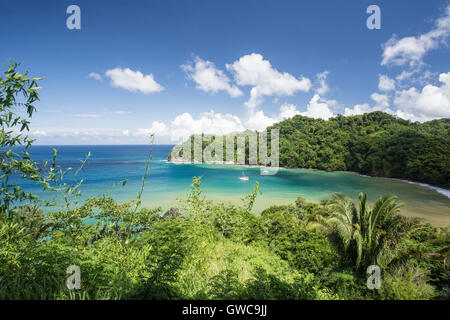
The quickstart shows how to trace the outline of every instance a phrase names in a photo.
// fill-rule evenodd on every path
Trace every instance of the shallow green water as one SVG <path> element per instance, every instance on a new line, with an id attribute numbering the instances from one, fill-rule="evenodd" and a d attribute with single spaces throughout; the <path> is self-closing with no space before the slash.
<path id="1" fill-rule="evenodd" d="M 230 201 L 238 204 L 241 198 L 252 190 L 255 183 L 259 182 L 262 195 L 258 196 L 255 205 L 255 214 L 272 205 L 291 203 L 299 196 L 311 201 L 318 201 L 331 197 L 334 192 L 341 192 L 357 200 L 359 192 L 366 192 L 370 201 L 374 201 L 381 195 L 397 195 L 400 200 L 405 203 L 402 214 L 424 218 L 436 225 L 450 225 L 450 202 L 448 190 L 443 190 L 447 196 L 425 187 L 392 179 L 367 177 L 345 172 L 329 172 L 301 169 L 280 169 L 276 175 L 270 176 L 260 175 L 260 168 L 225 165 L 187 164 L 171 164 L 165 160 L 172 146 L 154 146 L 149 175 L 143 196 L 143 205 L 149 207 L 161 206 L 164 210 L 176 205 L 176 198 L 184 197 L 190 186 L 193 176 L 201 176 L 203 193 L 210 199 Z M 149 146 L 61 146 L 59 150 L 59 163 L 64 167 L 76 167 L 89 151 L 93 155 L 81 175 L 85 180 L 82 186 L 83 197 L 98 196 L 108 191 L 116 200 L 124 201 L 133 199 L 139 190 Z M 35 159 L 43 160 L 51 158 L 52 147 L 42 146 L 32 148 L 31 154 Z M 37 187 L 23 182 L 19 182 L 27 189 L 31 189 L 45 198 L 48 194 L 40 192 Z M 124 188 L 118 182 L 125 179 L 128 181 Z M 250 180 L 246 181 L 238 179 L 243 175 L 248 176 Z M 111 187 L 116 183 L 117 187 Z"/>
<path id="2" fill-rule="evenodd" d="M 310 201 L 318 202 L 331 197 L 336 192 L 341 192 L 356 200 L 360 191 L 367 193 L 369 201 L 373 202 L 381 195 L 396 195 L 404 204 L 402 214 L 423 218 L 437 225 L 450 225 L 450 199 L 444 195 L 436 191 L 422 186 L 393 179 L 366 177 L 354 173 L 342 172 L 330 172 L 302 169 L 280 169 L 276 176 L 261 176 L 259 168 L 215 165 L 183 164 L 168 164 L 174 166 L 179 166 L 181 170 L 192 170 L 192 167 L 201 168 L 202 172 L 202 185 L 207 197 L 214 200 L 227 200 L 238 204 L 242 196 L 249 192 L 257 181 L 260 185 L 261 194 L 257 199 L 254 210 L 257 212 L 272 205 L 285 204 L 291 203 L 300 196 Z M 246 181 L 238 179 L 243 175 L 248 176 L 250 180 Z"/>

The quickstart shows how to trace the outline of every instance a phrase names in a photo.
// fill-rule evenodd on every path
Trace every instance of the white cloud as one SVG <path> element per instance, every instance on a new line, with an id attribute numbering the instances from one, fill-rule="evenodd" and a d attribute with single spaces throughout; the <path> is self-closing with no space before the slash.
<path id="1" fill-rule="evenodd" d="M 151 93 L 155 93 L 164 90 L 164 88 L 154 80 L 153 74 L 145 75 L 139 71 L 134 71 L 128 68 L 123 69 L 118 67 L 114 69 L 109 70 L 105 73 L 111 80 L 111 86 L 120 88 L 134 92 L 139 91 L 145 94 Z"/>
<path id="2" fill-rule="evenodd" d="M 386 75 L 379 75 L 379 82 L 378 86 L 379 90 L 384 91 L 390 91 L 395 89 L 395 80 L 394 80 L 390 78 Z"/>
<path id="3" fill-rule="evenodd" d="M 254 130 L 262 131 L 267 128 L 267 127 L 279 122 L 293 117 L 300 114 L 295 105 L 285 103 L 280 107 L 280 111 L 278 115 L 274 115 L 273 117 L 266 116 L 262 110 L 252 111 L 248 119 L 245 123 L 247 129 Z"/>
<path id="4" fill-rule="evenodd" d="M 372 93 L 371 98 L 377 103 L 373 106 L 367 103 L 355 105 L 353 108 L 345 108 L 344 112 L 344 116 L 360 115 L 361 114 L 368 113 L 376 111 L 381 111 L 389 113 L 394 113 L 389 107 L 390 105 L 389 100 L 389 96 L 382 94 L 376 93 Z"/>
<path id="5" fill-rule="evenodd" d="M 450 72 L 440 74 L 439 81 L 443 84 L 440 86 L 436 86 L 429 84 L 423 87 L 421 91 L 413 87 L 407 90 L 397 91 L 394 101 L 394 104 L 397 108 L 397 116 L 414 121 L 426 121 L 438 118 L 450 117 Z"/>
<path id="6" fill-rule="evenodd" d="M 404 89 L 413 86 L 423 86 L 429 83 L 434 79 L 438 78 L 439 73 L 433 72 L 429 70 L 424 70 L 423 65 L 416 68 L 409 70 L 403 70 L 400 74 L 396 76 L 396 85 L 397 89 Z"/>
<path id="7" fill-rule="evenodd" d="M 315 94 L 308 103 L 306 112 L 300 112 L 294 104 L 283 104 L 280 108 L 279 114 L 272 117 L 266 116 L 262 110 L 252 112 L 249 118 L 245 123 L 247 129 L 262 131 L 266 128 L 271 125 L 293 117 L 299 115 L 315 118 L 328 119 L 334 115 L 330 108 L 336 104 L 336 100 L 327 100 L 323 99 L 317 94 Z"/>
<path id="8" fill-rule="evenodd" d="M 334 100 L 326 100 L 321 98 L 319 94 L 315 94 L 310 101 L 307 106 L 307 110 L 306 111 L 301 113 L 301 115 L 313 118 L 320 118 L 326 120 L 330 119 L 329 118 L 334 116 L 332 111 L 328 108 L 336 103 Z"/>
<path id="9" fill-rule="evenodd" d="M 320 87 L 316 89 L 316 93 L 320 94 L 318 95 L 323 95 L 329 91 L 329 88 L 327 83 L 327 79 L 329 72 L 327 71 L 325 71 L 316 75 L 320 84 Z"/>
<path id="10" fill-rule="evenodd" d="M 400 74 L 396 76 L 396 80 L 401 82 L 402 81 L 409 79 L 414 75 L 415 71 L 416 70 L 409 71 L 403 70 Z"/>
<path id="11" fill-rule="evenodd" d="M 426 52 L 435 47 L 435 42 L 428 38 L 422 35 L 418 38 L 412 37 L 406 37 L 399 40 L 394 36 L 385 44 L 384 48 L 382 64 L 383 65 L 390 63 L 398 65 L 403 65 L 410 62 L 410 65 L 414 65 L 418 63 L 422 58 Z"/>
<path id="12" fill-rule="evenodd" d="M 252 86 L 250 93 L 250 98 L 246 103 L 247 107 L 254 108 L 263 102 L 263 96 L 290 96 L 299 91 L 309 91 L 311 87 L 311 81 L 307 78 L 303 77 L 299 80 L 287 72 L 281 73 L 273 68 L 268 60 L 264 60 L 263 55 L 253 53 L 248 55 L 243 56 L 232 64 L 226 64 L 227 69 L 234 74 L 234 78 L 238 86 Z"/>
<path id="13" fill-rule="evenodd" d="M 269 126 L 277 122 L 278 118 L 276 117 L 274 118 L 266 116 L 262 110 L 258 110 L 258 111 L 252 113 L 251 115 L 245 123 L 246 127 L 251 130 L 255 130 L 262 131 Z"/>
<path id="14" fill-rule="evenodd" d="M 376 110 L 386 110 L 387 107 L 389 107 L 389 96 L 388 96 L 384 94 L 374 93 L 371 95 L 372 101 L 373 99 L 376 103 L 375 107 L 373 108 Z"/>
<path id="15" fill-rule="evenodd" d="M 208 92 L 216 93 L 219 91 L 225 91 L 232 97 L 237 97 L 242 95 L 242 91 L 237 87 L 230 84 L 230 79 L 226 76 L 222 70 L 216 69 L 215 65 L 212 62 L 203 60 L 196 56 L 194 65 L 182 65 L 181 67 L 187 74 L 188 78 L 196 83 L 196 88 Z"/>
<path id="16" fill-rule="evenodd" d="M 227 114 L 217 113 L 213 110 L 200 114 L 198 118 L 194 118 L 190 113 L 186 112 L 178 115 L 167 126 L 164 122 L 153 121 L 151 128 L 141 128 L 133 131 L 129 130 L 122 131 L 123 134 L 129 136 L 147 136 L 152 132 L 159 136 L 163 136 L 170 139 L 173 142 L 179 142 L 186 139 L 192 134 L 199 134 L 201 133 L 223 135 L 231 132 L 242 131 L 248 129 L 261 131 L 273 124 L 292 117 L 301 113 L 297 110 L 295 105 L 289 104 L 283 104 L 280 108 L 279 114 L 272 117 L 265 115 L 263 111 L 259 110 L 251 113 L 244 125 L 241 121 L 239 117 L 231 114 Z"/>
<path id="17" fill-rule="evenodd" d="M 102 81 L 102 78 L 100 74 L 94 72 L 90 72 L 92 73 L 89 73 L 88 77 L 91 78 L 92 78 L 98 81 Z"/>
<path id="18" fill-rule="evenodd" d="M 450 5 L 446 7 L 444 15 L 440 18 L 436 20 L 434 28 L 428 32 L 417 36 L 406 37 L 398 39 L 394 36 L 383 45 L 383 58 L 381 64 L 386 65 L 390 64 L 397 65 L 403 65 L 408 64 L 411 66 L 415 66 L 422 63 L 422 60 L 426 53 L 433 49 L 437 49 L 450 35 Z"/>
<path id="19" fill-rule="evenodd" d="M 237 131 L 244 131 L 245 128 L 238 117 L 230 114 L 215 113 L 213 110 L 200 114 L 198 118 L 194 118 L 190 113 L 186 112 L 178 115 L 168 124 L 158 121 L 153 121 L 150 128 L 140 128 L 133 130 L 122 130 L 120 134 L 130 137 L 148 137 L 149 134 L 154 133 L 157 139 L 161 138 L 165 141 L 179 142 L 186 140 L 191 134 L 202 134 L 200 133 L 221 135 Z"/>
<path id="20" fill-rule="evenodd" d="M 245 129 L 238 117 L 230 114 L 215 113 L 212 109 L 212 111 L 201 114 L 198 119 L 194 119 L 190 113 L 184 113 L 177 116 L 170 124 L 170 133 L 172 141 L 177 141 L 181 139 L 185 139 L 192 134 L 197 134 L 201 133 L 222 135 L 228 133 L 236 131 L 243 131 Z"/>
<path id="21" fill-rule="evenodd" d="M 369 113 L 373 111 L 372 107 L 367 103 L 363 103 L 365 104 L 358 104 L 356 105 L 352 108 L 345 108 L 344 112 L 344 116 L 349 116 L 358 115 L 366 113 Z"/>
<path id="22" fill-rule="evenodd" d="M 283 120 L 288 119 L 300 114 L 295 105 L 291 104 L 283 104 L 280 109 L 280 113 L 279 117 L 278 117 L 280 121 Z"/>
<path id="23" fill-rule="evenodd" d="M 147 137 L 151 134 L 155 134 L 155 136 L 165 136 L 169 135 L 169 128 L 162 122 L 157 121 L 153 121 L 151 127 L 149 128 L 139 128 L 135 131 L 133 135 L 138 136 L 147 136 Z M 126 135 L 130 135 L 130 131 L 129 130 L 125 130 Z"/>
<path id="24" fill-rule="evenodd" d="M 450 117 L 450 72 L 439 74 L 439 79 L 440 85 L 427 84 L 420 90 L 413 86 L 408 89 L 395 91 L 393 102 L 394 110 L 390 108 L 390 101 L 391 97 L 387 94 L 373 93 L 370 98 L 376 103 L 372 105 L 367 103 L 355 105 L 353 108 L 345 108 L 344 113 L 345 116 L 356 115 L 377 111 L 381 111 L 389 113 L 407 120 L 423 122 L 435 119 Z M 412 76 L 402 72 L 402 77 L 408 78 Z M 430 75 L 426 75 L 420 79 L 430 78 Z M 380 83 L 382 82 L 380 76 Z"/>
<path id="25" fill-rule="evenodd" d="M 162 122 L 157 121 L 153 121 L 150 129 L 151 133 L 153 133 L 156 135 L 164 135 L 162 136 L 168 135 L 169 131 L 169 128 Z"/>

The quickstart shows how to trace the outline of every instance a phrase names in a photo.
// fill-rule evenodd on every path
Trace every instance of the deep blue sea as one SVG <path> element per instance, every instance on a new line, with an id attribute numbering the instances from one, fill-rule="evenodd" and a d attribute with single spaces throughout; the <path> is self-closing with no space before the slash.
<path id="1" fill-rule="evenodd" d="M 202 176 L 202 188 L 209 199 L 239 203 L 241 198 L 251 190 L 256 182 L 259 182 L 262 194 L 258 198 L 255 204 L 255 214 L 271 205 L 286 204 L 292 202 L 299 196 L 311 201 L 318 201 L 328 198 L 335 192 L 341 192 L 355 199 L 361 191 L 366 192 L 370 201 L 374 201 L 377 197 L 387 194 L 397 195 L 405 204 L 403 214 L 421 217 L 438 225 L 450 225 L 450 199 L 446 196 L 426 187 L 392 179 L 364 177 L 353 173 L 335 172 L 327 172 L 303 169 L 281 169 L 275 176 L 261 176 L 259 168 L 228 165 L 187 164 L 173 164 L 166 161 L 168 153 L 173 145 L 155 145 L 153 148 L 149 174 L 142 198 L 143 206 L 152 208 L 160 206 L 165 210 L 177 204 L 176 199 L 183 198 L 188 191 L 194 176 Z M 90 152 L 91 156 L 83 169 L 78 175 L 79 179 L 84 179 L 81 189 L 83 199 L 90 196 L 100 196 L 107 193 L 119 201 L 127 201 L 136 197 L 142 183 L 146 161 L 150 149 L 150 145 L 102 146 L 34 146 L 29 150 L 32 158 L 39 161 L 51 160 L 54 147 L 58 150 L 57 164 L 64 168 L 78 168 L 85 157 Z M 35 192 L 44 198 L 50 198 L 49 192 L 42 192 L 41 187 L 20 180 L 19 184 L 27 190 Z M 248 182 L 239 179 L 242 175 L 249 176 Z M 125 187 L 119 182 L 127 180 Z"/>

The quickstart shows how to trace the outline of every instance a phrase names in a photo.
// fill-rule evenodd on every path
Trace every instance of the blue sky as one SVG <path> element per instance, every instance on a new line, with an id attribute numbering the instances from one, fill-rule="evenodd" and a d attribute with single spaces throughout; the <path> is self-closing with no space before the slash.
<path id="1" fill-rule="evenodd" d="M 33 76 L 43 76 L 41 98 L 31 125 L 32 134 L 40 144 L 113 144 L 146 143 L 148 132 L 155 132 L 159 143 L 173 143 L 193 132 L 224 133 L 248 128 L 261 130 L 266 126 L 297 114 L 326 119 L 337 114 L 353 114 L 381 110 L 415 121 L 423 121 L 450 116 L 450 76 L 448 39 L 450 35 L 450 3 L 446 1 L 364 1 L 360 0 L 344 1 L 242 1 L 218 0 L 158 1 L 9 1 L 1 0 L 0 5 L 0 60 L 4 65 L 11 59 L 23 62 L 23 69 L 31 70 Z M 81 30 L 70 30 L 66 27 L 67 7 L 73 3 L 81 8 Z M 381 30 L 370 30 L 366 27 L 367 7 L 374 4 L 381 8 Z"/>

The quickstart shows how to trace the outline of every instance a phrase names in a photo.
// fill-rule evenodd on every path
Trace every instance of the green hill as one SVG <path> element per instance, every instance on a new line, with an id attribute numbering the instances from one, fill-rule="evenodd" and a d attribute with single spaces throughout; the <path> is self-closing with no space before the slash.
<path id="1" fill-rule="evenodd" d="M 412 122 L 381 112 L 375 112 L 366 114 L 346 117 L 340 115 L 329 120 L 315 119 L 298 115 L 269 127 L 268 129 L 279 129 L 280 137 L 280 166 L 288 168 L 310 168 L 331 171 L 352 171 L 367 175 L 385 177 L 405 179 L 450 188 L 450 119 L 435 120 L 424 123 Z M 246 163 L 248 163 L 248 138 L 246 144 Z M 211 142 L 203 141 L 203 149 Z M 246 135 L 242 133 L 232 133 L 231 135 Z M 233 158 L 236 162 L 236 153 Z M 224 159 L 226 154 L 224 146 Z M 171 160 L 171 152 L 168 158 Z"/>
<path id="2" fill-rule="evenodd" d="M 313 119 L 301 116 L 296 116 L 276 124 L 268 129 L 275 128 L 280 129 L 280 165 L 289 168 L 299 167 L 326 170 L 334 170 L 353 171 L 367 175 L 407 179 L 450 188 L 450 119 L 435 120 L 421 124 L 407 121 L 382 112 L 374 112 L 367 114 L 347 117 L 338 116 L 327 121 L 319 119 Z"/>

